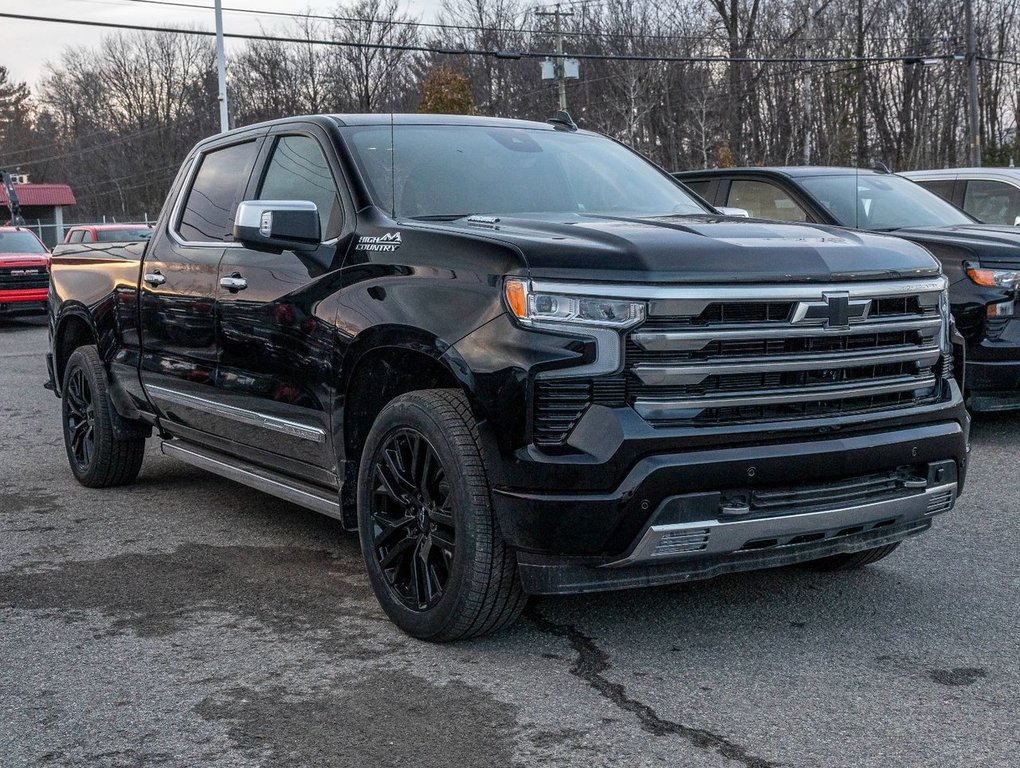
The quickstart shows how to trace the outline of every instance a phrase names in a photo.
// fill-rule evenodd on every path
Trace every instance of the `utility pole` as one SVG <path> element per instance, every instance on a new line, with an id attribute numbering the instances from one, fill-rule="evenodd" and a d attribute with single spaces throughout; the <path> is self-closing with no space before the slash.
<path id="1" fill-rule="evenodd" d="M 981 147 L 978 94 L 978 76 L 977 39 L 974 23 L 973 0 L 964 0 L 965 8 L 966 41 L 967 45 L 966 62 L 968 70 L 968 104 L 969 146 L 970 164 L 975 167 L 981 167 Z"/>
<path id="2" fill-rule="evenodd" d="M 218 75 L 218 96 L 221 132 L 229 131 L 229 124 L 227 94 L 222 12 L 222 0 L 215 0 L 214 5 L 216 37 L 216 51 Z"/>
<path id="3" fill-rule="evenodd" d="M 856 164 L 858 168 L 868 162 L 867 153 L 867 125 L 865 113 L 866 100 L 865 95 L 865 73 L 863 59 L 865 50 L 864 39 L 864 17 L 863 0 L 857 0 L 856 39 L 856 55 L 858 59 L 856 73 L 856 105 L 857 155 Z"/>
<path id="4" fill-rule="evenodd" d="M 804 115 L 805 123 L 804 128 L 803 165 L 811 165 L 811 153 L 813 102 L 813 87 L 812 64 L 808 62 L 805 74 L 804 91 Z M 808 60 L 813 57 L 814 4 L 809 0 L 807 12 L 806 29 L 807 46 L 806 51 Z"/>
<path id="5" fill-rule="evenodd" d="M 536 16 L 552 16 L 554 20 L 555 48 L 556 52 L 555 71 L 555 78 L 558 82 L 559 100 L 559 110 L 567 111 L 565 62 L 563 54 L 562 18 L 573 15 L 573 11 L 562 11 L 558 3 L 553 11 L 536 11 Z"/>

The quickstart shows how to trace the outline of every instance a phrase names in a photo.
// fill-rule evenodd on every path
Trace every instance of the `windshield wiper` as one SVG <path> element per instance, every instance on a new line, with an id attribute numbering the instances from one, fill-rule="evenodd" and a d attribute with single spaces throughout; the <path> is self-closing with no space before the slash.
<path id="1" fill-rule="evenodd" d="M 468 217 L 474 214 L 434 214 L 430 215 L 411 216 L 407 217 L 414 220 L 429 221 L 452 221 Z"/>

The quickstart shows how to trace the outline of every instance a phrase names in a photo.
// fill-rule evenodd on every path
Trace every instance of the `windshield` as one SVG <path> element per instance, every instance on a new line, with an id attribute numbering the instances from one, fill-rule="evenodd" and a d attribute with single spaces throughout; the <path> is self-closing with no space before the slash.
<path id="1" fill-rule="evenodd" d="M 375 204 L 400 218 L 456 218 L 473 214 L 537 214 L 558 213 L 639 216 L 702 214 L 710 212 L 675 182 L 637 154 L 604 137 L 548 130 L 479 126 L 387 125 L 350 128 L 345 132 Z"/>
<path id="2" fill-rule="evenodd" d="M 798 180 L 842 226 L 871 230 L 887 231 L 906 227 L 925 226 L 937 226 L 973 223 L 973 219 L 959 209 L 915 183 L 899 176 L 867 174 L 843 174 L 831 176 L 815 176 L 803 177 Z"/>
<path id="3" fill-rule="evenodd" d="M 0 231 L 0 253 L 23 253 L 42 254 L 47 253 L 46 249 L 38 239 L 30 233 L 21 231 L 7 232 Z"/>
<path id="4" fill-rule="evenodd" d="M 103 229 L 97 230 L 97 238 L 99 242 L 130 242 L 143 240 L 147 240 L 151 237 L 153 229 L 143 227 L 136 229 L 104 230 Z"/>

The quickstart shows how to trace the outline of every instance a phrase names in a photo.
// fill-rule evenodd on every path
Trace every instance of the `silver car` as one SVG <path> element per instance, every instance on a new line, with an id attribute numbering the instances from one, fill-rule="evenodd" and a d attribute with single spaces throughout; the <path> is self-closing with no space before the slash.
<path id="1" fill-rule="evenodd" d="M 984 223 L 991 224 L 1004 224 L 1020 226 L 1020 168 L 960 168 L 903 172 L 902 176 L 909 178 L 961 208 Z"/>

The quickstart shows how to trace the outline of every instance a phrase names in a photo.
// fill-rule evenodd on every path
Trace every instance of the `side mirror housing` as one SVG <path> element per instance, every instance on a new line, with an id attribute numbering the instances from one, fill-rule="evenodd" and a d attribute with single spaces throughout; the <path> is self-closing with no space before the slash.
<path id="1" fill-rule="evenodd" d="M 277 200 L 242 201 L 237 208 L 233 230 L 233 240 L 253 249 L 275 251 L 287 250 L 306 251 L 315 250 L 321 243 L 320 222 L 316 204 L 309 201 Z"/>
<path id="2" fill-rule="evenodd" d="M 750 214 L 746 209 L 735 207 L 727 207 L 717 206 L 716 209 L 721 214 L 725 216 L 736 217 L 750 218 Z"/>

